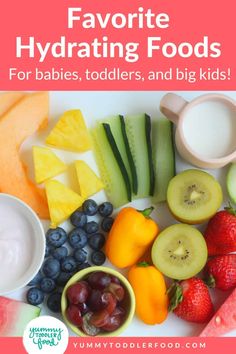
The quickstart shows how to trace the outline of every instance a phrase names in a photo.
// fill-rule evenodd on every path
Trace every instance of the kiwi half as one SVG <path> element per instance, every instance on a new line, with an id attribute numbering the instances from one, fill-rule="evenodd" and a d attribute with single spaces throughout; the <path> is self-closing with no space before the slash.
<path id="1" fill-rule="evenodd" d="M 232 163 L 229 168 L 227 173 L 226 184 L 228 193 L 230 198 L 233 203 L 236 203 L 236 182 L 235 184 L 236 178 L 236 163 Z"/>
<path id="2" fill-rule="evenodd" d="M 168 186 L 167 195 L 167 202 L 170 210 L 177 220 L 190 224 L 198 224 L 207 220 L 213 216 L 221 205 L 223 198 L 222 190 L 220 185 L 213 176 L 200 170 L 195 169 L 191 169 L 182 172 L 172 178 Z"/>
<path id="3" fill-rule="evenodd" d="M 159 234 L 152 247 L 152 260 L 154 264 L 160 272 L 169 277 L 177 280 L 186 279 L 192 277 L 201 271 L 206 263 L 208 254 L 205 240 L 202 234 L 195 228 L 189 225 L 183 224 L 176 224 L 167 228 Z"/>

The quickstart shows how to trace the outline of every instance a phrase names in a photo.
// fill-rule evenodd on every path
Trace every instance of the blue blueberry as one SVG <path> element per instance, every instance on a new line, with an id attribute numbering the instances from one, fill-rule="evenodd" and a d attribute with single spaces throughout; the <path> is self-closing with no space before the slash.
<path id="1" fill-rule="evenodd" d="M 50 294 L 47 300 L 47 307 L 53 312 L 61 312 L 61 298 L 62 294 L 59 292 L 55 292 L 51 294 Z"/>
<path id="2" fill-rule="evenodd" d="M 75 259 L 79 265 L 84 263 L 86 261 L 87 257 L 87 252 L 83 249 L 76 249 L 73 255 Z"/>
<path id="3" fill-rule="evenodd" d="M 46 276 L 50 278 L 55 279 L 57 278 L 60 272 L 60 263 L 57 259 L 53 258 L 49 258 L 44 262 L 43 267 L 43 272 L 45 275 Z"/>
<path id="4" fill-rule="evenodd" d="M 48 245 L 50 245 L 54 247 L 59 247 L 61 246 L 66 242 L 67 238 L 67 234 L 63 228 L 58 227 L 55 229 L 49 229 L 46 234 L 47 241 Z"/>
<path id="5" fill-rule="evenodd" d="M 42 273 L 41 272 L 40 270 L 35 276 L 27 285 L 29 286 L 33 286 L 38 285 L 43 277 Z"/>
<path id="6" fill-rule="evenodd" d="M 69 273 L 65 272 L 61 272 L 59 276 L 56 280 L 56 284 L 59 286 L 63 286 L 63 288 L 68 281 L 74 274 L 73 272 Z"/>
<path id="7" fill-rule="evenodd" d="M 99 250 L 103 247 L 105 243 L 105 239 L 104 235 L 100 233 L 98 233 L 91 235 L 91 236 L 88 241 L 89 246 L 94 250 Z"/>
<path id="8" fill-rule="evenodd" d="M 74 228 L 69 234 L 69 242 L 72 247 L 75 248 L 81 249 L 82 248 L 87 244 L 87 236 L 85 231 L 81 228 Z"/>
<path id="9" fill-rule="evenodd" d="M 113 205 L 109 202 L 105 202 L 100 205 L 99 204 L 98 210 L 99 214 L 103 217 L 106 217 L 111 215 L 113 211 Z"/>
<path id="10" fill-rule="evenodd" d="M 74 272 L 77 268 L 77 263 L 75 259 L 71 256 L 68 256 L 64 258 L 61 263 L 61 270 L 68 273 Z"/>
<path id="11" fill-rule="evenodd" d="M 87 221 L 87 215 L 84 214 L 84 212 L 77 210 L 71 215 L 70 220 L 73 226 L 77 227 L 81 227 L 82 228 L 86 225 Z"/>
<path id="12" fill-rule="evenodd" d="M 47 243 L 46 242 L 45 255 L 44 257 L 46 258 L 49 257 L 51 253 L 54 249 L 54 247 L 50 245 Z"/>
<path id="13" fill-rule="evenodd" d="M 80 270 L 85 269 L 91 267 L 91 266 L 92 265 L 87 262 L 84 263 L 80 265 L 79 265 L 77 269 Z"/>
<path id="14" fill-rule="evenodd" d="M 43 303 L 44 299 L 44 293 L 39 288 L 35 287 L 29 289 L 26 296 L 27 296 L 27 302 L 32 305 L 36 306 Z"/>
<path id="15" fill-rule="evenodd" d="M 85 226 L 85 231 L 88 233 L 86 234 L 91 234 L 95 233 L 99 230 L 99 226 L 97 222 L 93 221 L 88 222 Z"/>
<path id="16" fill-rule="evenodd" d="M 101 266 L 103 263 L 104 265 L 105 259 L 106 261 L 106 257 L 104 253 L 105 252 L 100 251 L 93 251 L 91 254 L 91 261 L 94 265 Z"/>
<path id="17" fill-rule="evenodd" d="M 102 230 L 106 232 L 109 232 L 110 231 L 112 226 L 114 222 L 114 219 L 111 217 L 105 217 L 102 221 L 101 226 Z"/>
<path id="18" fill-rule="evenodd" d="M 83 203 L 82 208 L 85 214 L 89 216 L 92 216 L 96 214 L 98 210 L 98 206 L 96 202 L 94 200 L 90 199 L 87 200 Z"/>
<path id="19" fill-rule="evenodd" d="M 54 249 L 51 253 L 51 254 L 55 259 L 59 260 L 59 261 L 63 259 L 67 256 L 68 256 L 68 250 L 65 246 L 61 246 L 61 247 Z"/>
<path id="20" fill-rule="evenodd" d="M 53 291 L 56 287 L 55 281 L 53 279 L 46 277 L 45 277 L 41 280 L 40 285 L 40 289 L 45 293 L 49 293 Z"/>

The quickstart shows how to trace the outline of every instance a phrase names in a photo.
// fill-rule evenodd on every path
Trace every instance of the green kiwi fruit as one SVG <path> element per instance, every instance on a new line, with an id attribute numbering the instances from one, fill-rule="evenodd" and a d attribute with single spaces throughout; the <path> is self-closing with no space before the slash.
<path id="1" fill-rule="evenodd" d="M 168 186 L 167 193 L 167 202 L 170 210 L 177 220 L 190 224 L 199 224 L 211 218 L 216 213 L 222 202 L 223 198 L 222 190 L 220 185 L 213 176 L 206 172 L 195 169 L 190 169 L 182 172 L 172 178 Z"/>
<path id="2" fill-rule="evenodd" d="M 184 224 L 176 224 L 167 228 L 160 233 L 154 242 L 151 253 L 153 262 L 160 272 L 169 277 L 178 280 L 191 278 L 201 271 L 206 263 L 208 254 L 205 240 L 200 231 L 190 225 Z"/>
<path id="3" fill-rule="evenodd" d="M 229 168 L 227 173 L 226 184 L 228 193 L 230 198 L 233 203 L 236 203 L 236 182 L 235 184 L 236 178 L 236 163 L 232 163 Z"/>

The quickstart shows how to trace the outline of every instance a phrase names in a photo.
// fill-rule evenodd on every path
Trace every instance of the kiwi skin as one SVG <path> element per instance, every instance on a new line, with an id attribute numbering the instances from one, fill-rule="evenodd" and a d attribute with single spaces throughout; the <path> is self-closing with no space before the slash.
<path id="1" fill-rule="evenodd" d="M 222 203 L 223 201 L 223 195 L 222 190 L 220 184 L 216 181 L 214 177 L 204 171 L 192 169 L 191 169 L 181 172 L 184 173 L 186 172 L 189 173 L 197 171 L 201 172 L 202 174 L 206 174 L 211 177 L 213 182 L 214 182 L 214 186 L 216 191 L 216 194 L 218 197 L 215 202 L 216 207 L 215 210 L 212 210 L 212 213 L 208 213 L 207 216 L 201 218 L 192 220 L 192 219 L 181 217 L 178 215 L 176 215 L 169 205 L 169 202 L 170 198 L 168 193 L 169 187 L 171 183 L 178 175 L 172 178 L 172 179 L 169 183 L 169 185 L 167 191 L 167 203 L 169 210 L 176 220 L 180 221 L 180 222 L 192 225 L 201 224 L 207 221 L 214 216 L 217 211 Z"/>
<path id="2" fill-rule="evenodd" d="M 181 222 L 184 223 L 191 225 L 201 224 L 207 221 L 212 218 L 215 214 L 217 212 L 213 212 L 209 217 L 209 214 L 207 218 L 206 218 L 194 220 L 194 221 L 192 220 L 181 218 L 174 214 L 170 208 L 169 207 L 168 205 L 169 210 L 173 216 L 176 220 Z"/>

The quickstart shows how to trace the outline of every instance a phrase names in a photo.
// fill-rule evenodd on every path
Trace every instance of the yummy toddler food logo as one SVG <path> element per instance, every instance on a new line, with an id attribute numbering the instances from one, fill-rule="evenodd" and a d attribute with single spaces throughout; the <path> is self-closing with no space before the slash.
<path id="1" fill-rule="evenodd" d="M 46 354 L 50 353 L 55 354 L 63 354 L 68 346 L 68 339 L 69 335 L 66 326 L 59 320 L 53 317 L 49 316 L 42 316 L 29 322 L 24 332 L 23 339 L 23 343 L 26 350 L 29 354 L 38 354 L 36 353 Z"/>

